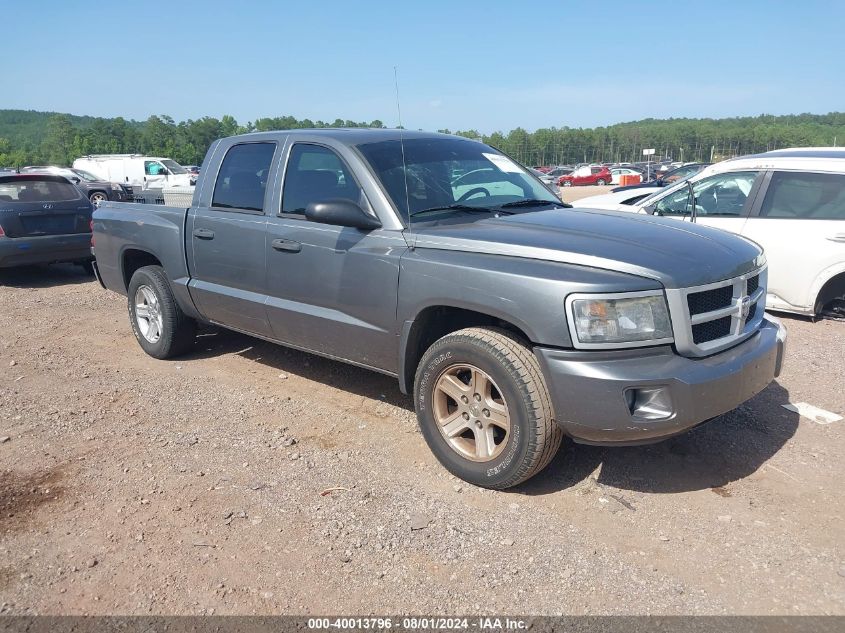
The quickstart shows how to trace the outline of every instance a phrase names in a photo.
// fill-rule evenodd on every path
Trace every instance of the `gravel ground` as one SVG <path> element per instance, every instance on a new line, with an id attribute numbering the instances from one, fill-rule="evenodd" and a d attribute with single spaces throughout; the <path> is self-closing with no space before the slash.
<path id="1" fill-rule="evenodd" d="M 564 202 L 572 203 L 577 200 L 591 196 L 609 193 L 619 185 L 611 185 L 597 186 L 593 185 L 589 186 L 559 187 L 559 195 Z"/>
<path id="2" fill-rule="evenodd" d="M 845 421 L 822 426 L 781 408 L 788 401 L 802 401 L 845 414 L 845 323 L 786 318 L 791 337 L 785 373 L 765 391 L 737 410 L 674 440 L 647 447 L 606 449 L 565 444 L 547 471 L 510 492 L 490 492 L 459 482 L 439 467 L 418 433 L 410 401 L 390 378 L 230 333 L 204 331 L 192 355 L 169 363 L 144 356 L 131 334 L 122 297 L 105 291 L 74 267 L 60 266 L 0 272 L 0 612 L 19 614 L 519 613 L 524 614 L 845 614 L 845 538 L 842 485 L 845 474 Z"/>

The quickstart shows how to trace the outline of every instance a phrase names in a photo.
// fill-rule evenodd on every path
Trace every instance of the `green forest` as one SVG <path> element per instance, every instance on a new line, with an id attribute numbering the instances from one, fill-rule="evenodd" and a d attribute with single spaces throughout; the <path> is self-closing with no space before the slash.
<path id="1" fill-rule="evenodd" d="M 708 161 L 792 146 L 830 146 L 845 142 L 845 113 L 835 112 L 826 114 L 771 115 L 715 119 L 649 119 L 593 128 L 550 127 L 531 132 L 519 127 L 509 131 L 482 134 L 475 130 L 438 130 L 482 140 L 528 165 L 570 164 L 580 162 L 641 161 L 643 148 L 655 148 L 656 156 L 685 161 Z M 153 115 L 145 121 L 79 116 L 59 113 L 0 109 L 0 168 L 39 164 L 69 165 L 79 156 L 98 153 L 138 153 L 172 158 L 183 164 L 200 164 L 211 142 L 220 137 L 255 131 L 331 127 L 386 127 L 381 121 L 360 122 L 338 119 L 332 122 L 301 120 L 291 116 L 262 118 L 242 124 L 230 115 L 177 122 L 168 115 Z"/>

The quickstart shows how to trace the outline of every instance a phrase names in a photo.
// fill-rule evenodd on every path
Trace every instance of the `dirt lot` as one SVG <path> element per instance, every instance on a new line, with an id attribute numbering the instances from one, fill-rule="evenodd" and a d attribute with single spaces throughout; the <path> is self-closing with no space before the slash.
<path id="1" fill-rule="evenodd" d="M 780 407 L 791 399 L 845 414 L 845 323 L 785 319 L 791 335 L 786 371 L 778 381 L 740 409 L 673 440 L 649 447 L 607 449 L 566 444 L 550 467 L 532 481 L 511 492 L 488 492 L 456 481 L 437 464 L 418 433 L 410 402 L 390 378 L 229 333 L 205 332 L 191 356 L 167 363 L 144 356 L 130 332 L 123 298 L 107 292 L 72 266 L 0 271 L 0 613 L 100 614 L 295 613 L 640 613 L 845 614 L 845 421 L 823 426 Z"/>
<path id="2" fill-rule="evenodd" d="M 619 185 L 605 185 L 603 186 L 585 186 L 563 187 L 559 187 L 560 195 L 561 199 L 565 202 L 571 203 L 585 197 L 609 193 Z"/>

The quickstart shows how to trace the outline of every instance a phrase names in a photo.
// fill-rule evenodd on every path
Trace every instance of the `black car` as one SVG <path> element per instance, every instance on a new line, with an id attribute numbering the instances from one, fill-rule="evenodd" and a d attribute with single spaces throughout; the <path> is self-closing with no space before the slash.
<path id="1" fill-rule="evenodd" d="M 614 192 L 646 187 L 662 187 L 686 180 L 699 172 L 712 163 L 693 163 L 666 172 L 654 180 L 633 185 L 617 187 L 610 191 Z"/>
<path id="2" fill-rule="evenodd" d="M 53 166 L 29 166 L 21 169 L 20 173 L 47 173 L 65 177 L 82 190 L 92 203 L 96 204 L 106 200 L 121 202 L 133 202 L 133 193 L 131 187 L 117 183 L 105 181 L 95 175 L 83 170 Z"/>
<path id="3" fill-rule="evenodd" d="M 92 270 L 91 227 L 93 204 L 79 188 L 60 175 L 37 173 L 0 175 L 0 268 L 24 265 L 60 262 L 72 262 L 80 264 L 88 270 Z"/>

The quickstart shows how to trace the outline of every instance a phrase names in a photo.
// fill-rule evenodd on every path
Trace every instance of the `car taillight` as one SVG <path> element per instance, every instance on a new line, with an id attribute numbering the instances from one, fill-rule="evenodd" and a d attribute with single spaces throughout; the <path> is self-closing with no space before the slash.
<path id="1" fill-rule="evenodd" d="M 4 231 L 1 225 L 0 228 L 0 237 L 6 236 L 5 235 Z"/>

